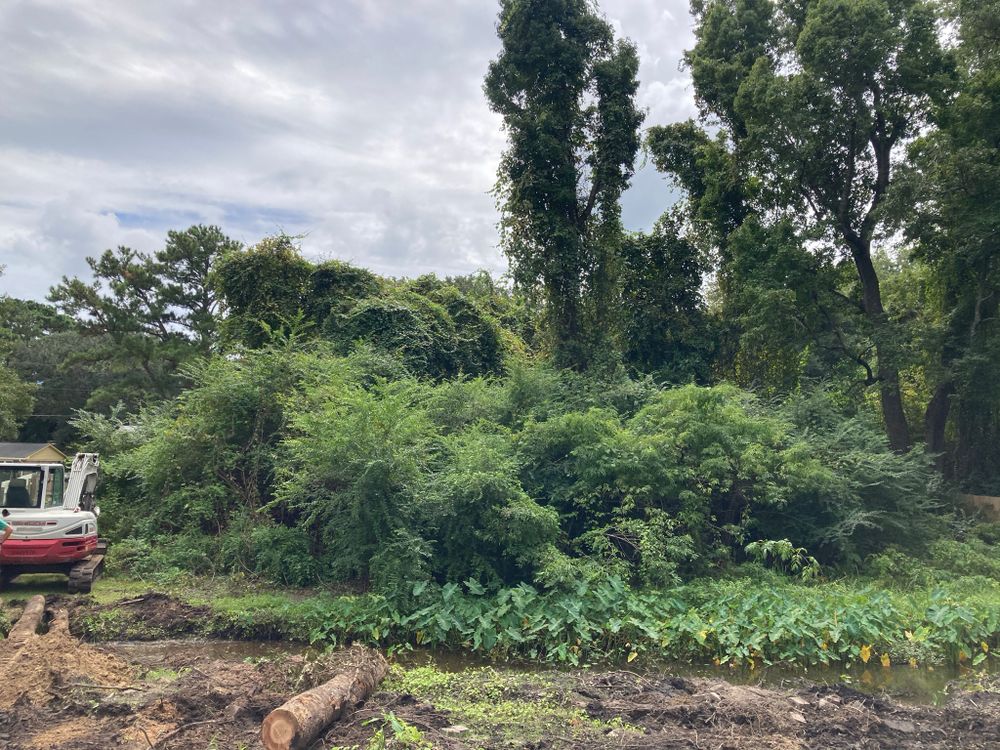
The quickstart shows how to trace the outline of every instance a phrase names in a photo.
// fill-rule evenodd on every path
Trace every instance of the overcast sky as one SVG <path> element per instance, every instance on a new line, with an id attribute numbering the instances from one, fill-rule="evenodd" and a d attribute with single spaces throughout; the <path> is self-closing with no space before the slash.
<path id="1" fill-rule="evenodd" d="M 274 231 L 303 234 L 303 251 L 312 258 L 340 257 L 388 275 L 450 274 L 507 268 L 497 247 L 496 212 L 490 191 L 504 142 L 498 117 L 490 112 L 480 88 L 488 63 L 499 51 L 494 27 L 497 3 L 483 0 L 1 0 L 0 21 L 0 264 L 7 265 L 0 292 L 41 300 L 62 275 L 87 274 L 84 258 L 121 243 L 149 251 L 161 247 L 166 230 L 202 223 L 218 224 L 231 236 L 249 244 Z M 694 114 L 691 87 L 678 62 L 692 34 L 686 0 L 602 0 L 602 9 L 620 34 L 630 37 L 641 50 L 641 105 L 649 110 L 646 126 L 684 119 Z M 625 222 L 632 229 L 647 228 L 671 200 L 666 182 L 648 166 L 641 169 L 624 201 Z"/>

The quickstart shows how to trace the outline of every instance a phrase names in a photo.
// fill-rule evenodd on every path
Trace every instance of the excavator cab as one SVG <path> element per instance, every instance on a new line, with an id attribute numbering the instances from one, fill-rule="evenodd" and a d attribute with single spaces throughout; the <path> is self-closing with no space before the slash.
<path id="1" fill-rule="evenodd" d="M 62 462 L 47 460 L 34 460 L 30 457 L 12 459 L 0 458 L 0 515 L 14 528 L 11 538 L 0 547 L 0 585 L 5 585 L 20 575 L 28 573 L 62 573 L 69 576 L 69 592 L 88 592 L 103 568 L 106 543 L 98 537 L 97 518 L 99 511 L 95 504 L 95 493 L 99 477 L 99 458 L 97 454 L 79 453 L 74 459 L 68 475 Z"/>

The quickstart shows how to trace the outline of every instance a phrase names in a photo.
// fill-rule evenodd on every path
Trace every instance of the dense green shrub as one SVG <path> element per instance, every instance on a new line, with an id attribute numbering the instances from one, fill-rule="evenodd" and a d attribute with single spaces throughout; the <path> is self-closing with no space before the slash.
<path id="1" fill-rule="evenodd" d="M 161 411 L 150 429 L 151 438 L 128 453 L 121 463 L 140 481 L 142 494 L 157 501 L 148 509 L 166 529 L 196 528 L 212 534 L 226 527 L 233 511 L 258 509 L 272 499 L 275 452 L 286 422 L 285 401 L 299 386 L 313 362 L 290 348 L 267 348 L 235 357 L 218 357 L 204 361 L 188 370 L 195 386 L 179 396 L 170 409 Z"/>
<path id="2" fill-rule="evenodd" d="M 216 562 L 218 540 L 214 537 L 189 530 L 176 535 L 147 538 L 131 537 L 115 541 L 109 548 L 107 566 L 109 573 L 141 578 L 154 578 L 171 574 L 187 574 L 208 575 L 216 572 Z"/>
<path id="3" fill-rule="evenodd" d="M 308 394 L 292 418 L 293 435 L 285 440 L 278 497 L 319 540 L 330 566 L 324 573 L 336 579 L 367 577 L 370 559 L 397 530 L 419 529 L 422 522 L 415 506 L 416 492 L 422 475 L 434 457 L 436 431 L 420 402 L 426 388 L 415 381 L 375 382 L 368 390 L 343 379 L 320 384 Z"/>
<path id="4" fill-rule="evenodd" d="M 281 336 L 293 335 L 323 338 L 333 343 L 341 354 L 348 354 L 359 342 L 399 358 L 413 374 L 435 378 L 501 373 L 507 348 L 516 351 L 526 348 L 514 331 L 502 332 L 499 321 L 483 303 L 466 295 L 455 286 L 430 275 L 409 283 L 380 278 L 367 270 L 334 259 L 315 266 L 300 255 L 293 238 L 282 235 L 265 239 L 252 248 L 231 251 L 215 263 L 212 280 L 228 312 L 223 324 L 223 338 L 229 345 L 260 348 Z M 486 298 L 499 291 L 491 287 Z"/>
<path id="5" fill-rule="evenodd" d="M 783 507 L 824 469 L 809 456 L 807 446 L 792 435 L 789 424 L 762 414 L 753 398 L 732 386 L 705 388 L 687 386 L 658 393 L 632 419 L 622 422 L 611 412 L 599 410 L 564 415 L 538 424 L 529 424 L 521 434 L 523 480 L 531 495 L 542 496 L 560 512 L 564 531 L 584 549 L 595 553 L 624 575 L 634 570 L 647 583 L 662 583 L 674 580 L 678 571 L 687 572 L 726 561 L 734 550 L 740 550 L 761 508 Z"/>
<path id="6" fill-rule="evenodd" d="M 383 592 L 407 590 L 411 584 L 471 580 L 490 588 L 526 582 L 564 590 L 581 580 L 597 584 L 611 575 L 643 585 L 662 586 L 742 562 L 748 545 L 782 540 L 828 567 L 855 564 L 893 544 L 916 554 L 945 530 L 933 511 L 937 491 L 929 463 L 917 454 L 892 454 L 878 428 L 861 415 L 843 415 L 826 393 L 804 394 L 776 408 L 733 386 L 660 388 L 614 374 L 598 379 L 513 359 L 507 376 L 436 382 L 413 377 L 405 363 L 374 346 L 361 345 L 344 358 L 315 342 L 293 337 L 257 349 L 206 359 L 186 371 L 195 385 L 166 407 L 148 410 L 127 429 L 118 418 L 83 417 L 76 424 L 107 452 L 109 510 L 121 517 L 105 527 L 117 538 L 130 537 L 150 545 L 149 562 L 121 560 L 122 569 L 144 574 L 155 568 L 244 572 L 287 584 L 360 580 Z"/>
<path id="7" fill-rule="evenodd" d="M 836 406 L 834 394 L 825 389 L 817 388 L 791 397 L 776 411 L 793 426 L 794 434 L 806 443 L 810 454 L 824 468 L 813 489 L 795 497 L 784 512 L 760 515 L 760 531 L 765 538 L 788 537 L 828 561 L 859 563 L 864 557 L 893 543 L 918 551 L 924 548 L 928 541 L 946 532 L 943 510 L 945 491 L 929 457 L 919 448 L 902 455 L 890 450 L 882 428 L 870 414 L 846 412 Z"/>
<path id="8" fill-rule="evenodd" d="M 474 428 L 447 436 L 442 443 L 441 468 L 429 478 L 418 506 L 427 523 L 428 533 L 433 539 L 438 561 L 435 570 L 440 580 L 463 580 L 470 577 L 488 584 L 509 583 L 532 578 L 554 552 L 560 529 L 559 517 L 553 508 L 541 506 L 529 497 L 517 480 L 517 467 L 509 436 L 505 431 Z"/>
<path id="9" fill-rule="evenodd" d="M 312 265 L 301 257 L 291 237 L 280 235 L 265 239 L 249 249 L 232 251 L 220 259 L 213 268 L 212 279 L 218 293 L 224 302 L 228 314 L 222 321 L 223 339 L 253 347 L 264 345 L 270 338 L 271 332 L 287 327 L 297 318 L 303 306 Z"/>

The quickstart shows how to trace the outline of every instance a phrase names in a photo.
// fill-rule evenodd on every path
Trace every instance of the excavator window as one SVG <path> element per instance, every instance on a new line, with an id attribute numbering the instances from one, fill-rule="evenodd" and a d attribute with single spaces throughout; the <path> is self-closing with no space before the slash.
<path id="1" fill-rule="evenodd" d="M 50 466 L 48 470 L 49 477 L 46 486 L 44 507 L 48 509 L 55 508 L 61 508 L 63 504 L 64 487 L 65 483 L 64 474 L 64 468 L 61 466 Z"/>
<path id="2" fill-rule="evenodd" d="M 0 490 L 2 490 L 2 501 L 0 507 L 11 508 L 39 508 L 42 500 L 42 470 L 38 468 L 14 467 L 2 467 L 0 471 Z"/>

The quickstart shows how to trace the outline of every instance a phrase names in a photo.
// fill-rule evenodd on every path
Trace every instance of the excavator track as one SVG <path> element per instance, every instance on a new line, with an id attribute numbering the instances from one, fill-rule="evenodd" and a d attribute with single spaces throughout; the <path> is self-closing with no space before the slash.
<path id="1" fill-rule="evenodd" d="M 91 556 L 74 565 L 70 570 L 68 588 L 69 593 L 90 593 L 93 584 L 103 572 L 103 566 L 108 543 L 104 540 L 99 540 L 97 548 Z"/>

